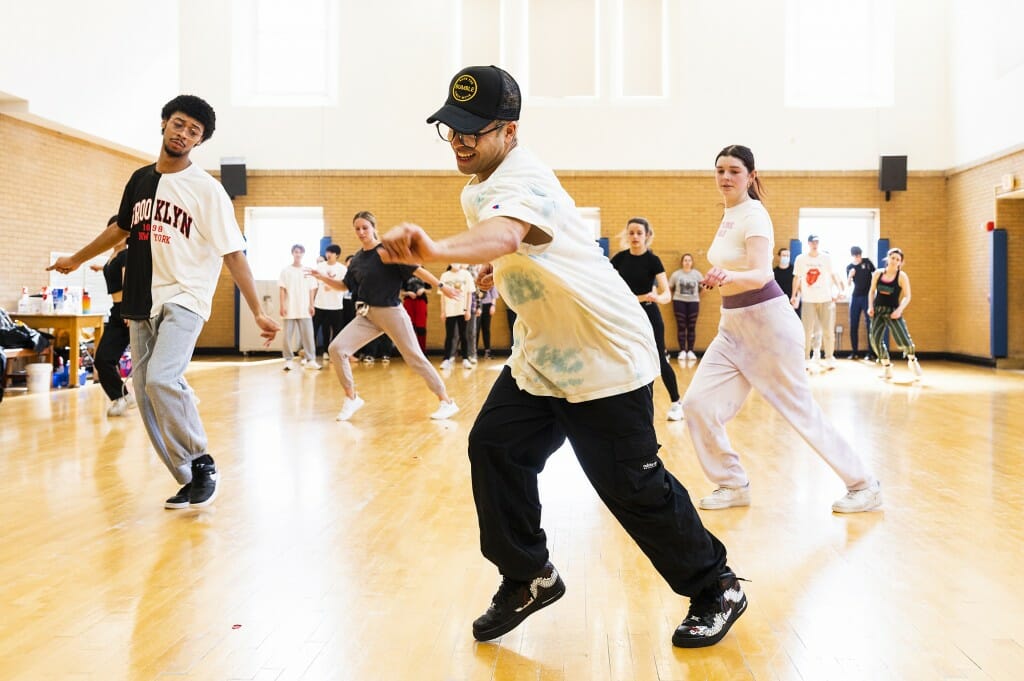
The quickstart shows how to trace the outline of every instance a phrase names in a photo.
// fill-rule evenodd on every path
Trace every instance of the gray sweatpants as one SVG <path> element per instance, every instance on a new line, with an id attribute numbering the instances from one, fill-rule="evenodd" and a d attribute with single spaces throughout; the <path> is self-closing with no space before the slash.
<path id="1" fill-rule="evenodd" d="M 690 435 L 699 460 L 709 480 L 719 486 L 742 487 L 748 484 L 748 477 L 727 435 L 725 424 L 737 414 L 752 388 L 756 389 L 794 428 L 842 480 L 848 490 L 866 489 L 875 478 L 865 462 L 825 415 L 813 397 L 804 362 L 805 346 L 801 325 L 786 297 L 782 296 L 747 307 L 722 310 L 718 333 L 706 350 L 683 398 L 683 406 Z"/>
<path id="2" fill-rule="evenodd" d="M 813 340 L 816 329 L 820 329 L 824 359 L 834 359 L 835 341 L 835 302 L 811 303 L 803 302 L 800 319 L 803 325 L 805 338 L 804 345 L 804 359 L 808 358 L 815 345 Z"/>
<path id="3" fill-rule="evenodd" d="M 135 395 L 146 430 L 156 452 L 178 483 L 184 485 L 191 481 L 191 461 L 207 453 L 208 439 L 184 375 L 205 322 L 198 314 L 177 304 L 167 303 L 156 317 L 144 321 L 130 320 L 130 337 L 132 356 L 132 377 Z"/>
<path id="4" fill-rule="evenodd" d="M 291 360 L 294 355 L 293 347 L 294 337 L 298 334 L 300 342 L 295 344 L 297 350 L 299 345 L 304 350 L 307 361 L 316 361 L 316 356 L 313 323 L 311 318 L 287 318 L 283 319 L 284 324 L 283 345 L 284 360 Z"/>
<path id="5" fill-rule="evenodd" d="M 442 379 L 420 349 L 409 315 L 402 306 L 388 307 L 371 306 L 366 316 L 357 315 L 333 340 L 328 349 L 332 365 L 341 384 L 347 390 L 354 388 L 354 380 L 349 361 L 349 357 L 367 343 L 385 333 L 391 338 L 407 365 L 427 383 L 429 389 L 441 399 L 447 393 Z"/>

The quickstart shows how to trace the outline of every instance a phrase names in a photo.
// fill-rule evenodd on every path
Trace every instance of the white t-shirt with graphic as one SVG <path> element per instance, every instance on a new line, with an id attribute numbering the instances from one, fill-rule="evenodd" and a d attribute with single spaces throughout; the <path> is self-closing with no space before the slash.
<path id="1" fill-rule="evenodd" d="M 223 266 L 223 256 L 247 248 L 235 218 L 234 207 L 220 183 L 194 163 L 182 171 L 161 175 L 157 192 L 150 231 L 152 255 L 152 294 L 151 317 L 159 314 L 166 303 L 178 304 L 195 312 L 205 320 L 209 320 L 213 295 Z"/>
<path id="2" fill-rule="evenodd" d="M 278 286 L 285 289 L 284 301 L 285 307 L 284 319 L 293 319 L 310 318 L 310 291 L 317 288 L 317 280 L 304 272 L 304 268 L 290 265 L 283 269 L 279 277 Z"/>
<path id="3" fill-rule="evenodd" d="M 794 277 L 800 281 L 800 291 L 801 301 L 805 303 L 824 303 L 833 301 L 834 281 L 834 272 L 831 257 L 819 250 L 818 256 L 813 257 L 806 253 L 799 254 L 794 263 Z"/>
<path id="4" fill-rule="evenodd" d="M 494 280 L 502 299 L 518 314 L 514 328 L 515 343 L 508 363 L 519 387 L 530 394 L 583 402 L 625 393 L 650 384 L 660 371 L 651 324 L 641 306 L 595 241 L 590 227 L 582 220 L 572 198 L 566 193 L 551 170 L 528 151 L 520 147 L 512 149 L 491 176 L 482 183 L 473 178 L 462 191 L 462 206 L 470 228 L 495 215 L 515 218 L 532 225 L 550 237 L 550 241 L 535 245 L 522 242 L 517 252 L 494 260 Z"/>
<path id="5" fill-rule="evenodd" d="M 345 295 L 345 291 L 330 286 L 317 280 L 318 289 L 313 303 L 316 308 L 324 310 L 335 310 L 342 309 Z M 325 261 L 316 265 L 317 271 L 336 281 L 340 282 L 344 279 L 347 269 L 343 263 L 336 262 L 332 265 Z"/>
<path id="6" fill-rule="evenodd" d="M 770 250 L 774 251 L 774 230 L 769 214 L 761 202 L 755 199 L 749 199 L 736 206 L 726 208 L 718 230 L 707 254 L 708 261 L 719 268 L 735 271 L 746 271 L 750 270 L 747 253 L 746 240 L 751 237 L 764 237 L 768 239 Z"/>
<path id="7" fill-rule="evenodd" d="M 441 300 L 445 317 L 464 316 L 470 301 L 468 294 L 476 291 L 473 275 L 466 268 L 458 271 L 446 270 L 438 279 L 445 284 L 445 287 L 451 286 L 461 295 L 456 299 L 451 299 L 443 295 L 442 287 L 438 287 L 438 294 L 442 296 Z"/>

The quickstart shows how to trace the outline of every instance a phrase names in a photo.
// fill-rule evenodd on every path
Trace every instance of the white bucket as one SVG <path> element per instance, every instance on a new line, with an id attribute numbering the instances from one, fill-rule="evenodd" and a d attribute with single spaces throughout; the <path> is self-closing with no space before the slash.
<path id="1" fill-rule="evenodd" d="M 26 365 L 27 383 L 28 391 L 32 393 L 43 392 L 49 392 L 51 384 L 52 366 L 47 362 L 45 363 L 31 363 Z"/>

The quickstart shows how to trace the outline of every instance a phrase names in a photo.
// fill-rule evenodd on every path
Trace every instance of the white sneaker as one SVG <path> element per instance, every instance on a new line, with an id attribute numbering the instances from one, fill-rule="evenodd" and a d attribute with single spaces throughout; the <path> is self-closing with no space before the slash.
<path id="1" fill-rule="evenodd" d="M 108 408 L 106 413 L 108 417 L 116 417 L 125 415 L 128 408 L 127 400 L 124 396 L 113 401 Z"/>
<path id="2" fill-rule="evenodd" d="M 440 365 L 440 369 L 444 370 L 446 369 L 450 369 L 452 365 L 452 361 L 453 360 L 445 358 Z"/>
<path id="3" fill-rule="evenodd" d="M 430 416 L 431 419 L 440 420 L 448 419 L 455 415 L 460 410 L 454 400 L 440 402 L 438 409 Z"/>
<path id="4" fill-rule="evenodd" d="M 688 360 L 688 353 L 684 351 L 682 351 L 678 353 L 677 357 L 677 361 L 682 362 L 684 362 L 687 358 Z"/>
<path id="5" fill-rule="evenodd" d="M 921 368 L 919 362 L 916 357 L 908 358 L 908 367 L 915 377 L 915 381 L 920 379 L 923 373 Z"/>
<path id="6" fill-rule="evenodd" d="M 834 357 L 829 357 L 825 362 L 825 367 L 826 371 L 831 371 L 836 369 L 837 365 L 836 361 Z"/>
<path id="7" fill-rule="evenodd" d="M 362 359 L 363 363 L 370 364 L 376 363 L 375 362 L 375 357 L 369 355 L 365 355 Z"/>
<path id="8" fill-rule="evenodd" d="M 880 482 L 876 479 L 868 488 L 856 491 L 850 491 L 843 497 L 834 502 L 832 506 L 833 512 L 840 513 L 853 513 L 864 512 L 876 509 L 881 506 L 882 502 L 880 486 Z"/>
<path id="9" fill-rule="evenodd" d="M 464 359 L 462 363 L 463 368 L 466 369 L 471 369 L 474 367 L 473 366 L 472 362 L 468 359 Z"/>
<path id="10" fill-rule="evenodd" d="M 750 506 L 750 490 L 748 485 L 741 488 L 720 487 L 713 492 L 710 496 L 702 498 L 699 503 L 700 508 L 706 510 L 717 510 L 731 507 L 746 506 Z"/>
<path id="11" fill-rule="evenodd" d="M 322 363 L 325 364 L 329 363 L 330 359 L 330 356 L 328 352 L 324 352 L 323 355 L 322 359 Z"/>
<path id="12" fill-rule="evenodd" d="M 667 420 L 672 421 L 679 421 L 684 419 L 684 414 L 681 401 L 678 401 L 671 404 L 670 408 L 667 415 Z"/>
<path id="13" fill-rule="evenodd" d="M 323 369 L 321 365 L 314 361 L 308 361 L 304 366 L 305 369 L 314 370 L 318 370 Z"/>
<path id="14" fill-rule="evenodd" d="M 886 381 L 892 378 L 892 365 L 888 363 L 883 365 L 883 377 Z"/>
<path id="15" fill-rule="evenodd" d="M 294 368 L 294 364 L 292 360 L 286 360 L 284 364 L 283 369 L 285 371 L 290 371 Z"/>
<path id="16" fill-rule="evenodd" d="M 127 392 L 124 397 L 124 398 L 129 409 L 137 407 L 137 402 L 134 396 L 131 392 Z"/>
<path id="17" fill-rule="evenodd" d="M 686 358 L 690 360 L 696 360 L 698 359 L 694 352 L 689 350 L 686 354 Z"/>
<path id="18" fill-rule="evenodd" d="M 336 421 L 347 421 L 366 403 L 363 399 L 357 395 L 354 399 L 346 397 L 341 409 L 336 417 Z"/>

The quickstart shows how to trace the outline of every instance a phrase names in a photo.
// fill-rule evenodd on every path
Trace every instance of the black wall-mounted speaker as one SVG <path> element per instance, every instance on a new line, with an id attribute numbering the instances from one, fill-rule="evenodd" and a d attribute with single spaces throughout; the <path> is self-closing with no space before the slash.
<path id="1" fill-rule="evenodd" d="M 247 192 L 246 169 L 244 161 L 223 159 L 221 165 L 221 182 L 227 193 L 232 199 L 238 196 L 244 196 Z"/>
<path id="2" fill-rule="evenodd" d="M 907 187 L 907 156 L 881 156 L 879 164 L 879 190 L 887 192 L 894 191 L 905 191 Z"/>

